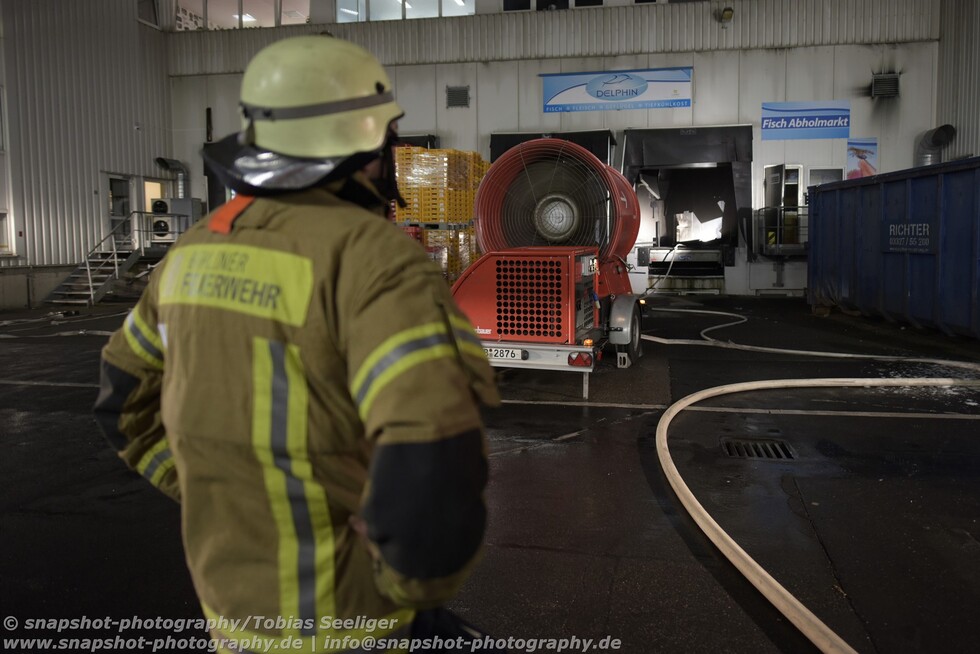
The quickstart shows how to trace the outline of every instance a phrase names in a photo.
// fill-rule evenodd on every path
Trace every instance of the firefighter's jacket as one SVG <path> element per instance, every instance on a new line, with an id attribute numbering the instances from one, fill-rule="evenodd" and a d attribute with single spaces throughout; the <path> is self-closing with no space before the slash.
<path id="1" fill-rule="evenodd" d="M 102 386 L 95 413 L 101 426 L 127 463 L 182 505 L 185 554 L 205 615 L 220 621 L 213 638 L 271 635 L 302 637 L 304 646 L 282 651 L 340 651 L 321 636 L 364 636 L 368 619 L 392 619 L 368 635 L 404 634 L 416 610 L 442 604 L 458 590 L 479 551 L 485 520 L 486 451 L 478 405 L 498 403 L 492 372 L 473 329 L 455 306 L 440 269 L 396 226 L 323 188 L 269 198 L 236 198 L 188 230 L 153 273 L 140 301 L 103 350 Z M 351 526 L 363 516 L 367 540 Z"/>

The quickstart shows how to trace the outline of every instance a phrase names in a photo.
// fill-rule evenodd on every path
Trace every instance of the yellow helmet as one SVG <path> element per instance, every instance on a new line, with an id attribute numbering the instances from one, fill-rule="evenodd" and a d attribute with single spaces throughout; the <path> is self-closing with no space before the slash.
<path id="1" fill-rule="evenodd" d="M 298 190 L 315 185 L 331 177 L 348 175 L 383 153 L 389 142 L 391 123 L 404 114 L 394 99 L 390 80 L 379 62 L 366 50 L 352 43 L 329 36 L 312 35 L 284 39 L 262 49 L 247 66 L 241 88 L 242 131 L 204 148 L 203 156 L 226 185 L 240 192 L 257 195 Z"/>
<path id="2" fill-rule="evenodd" d="M 266 47 L 253 58 L 245 72 L 241 89 L 241 104 L 245 142 L 275 153 L 295 157 L 321 159 L 346 157 L 355 153 L 378 151 L 384 144 L 390 123 L 404 114 L 393 98 L 391 83 L 383 68 L 370 52 L 350 42 L 328 36 L 302 36 L 282 40 Z"/>

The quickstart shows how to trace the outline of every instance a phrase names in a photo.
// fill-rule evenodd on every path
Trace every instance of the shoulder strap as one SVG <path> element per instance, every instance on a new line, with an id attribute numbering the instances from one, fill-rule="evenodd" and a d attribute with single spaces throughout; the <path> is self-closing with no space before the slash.
<path id="1" fill-rule="evenodd" d="M 237 194 L 233 199 L 223 205 L 213 213 L 208 223 L 208 227 L 211 232 L 223 234 L 230 234 L 234 222 L 255 199 L 255 197 L 241 194 Z"/>

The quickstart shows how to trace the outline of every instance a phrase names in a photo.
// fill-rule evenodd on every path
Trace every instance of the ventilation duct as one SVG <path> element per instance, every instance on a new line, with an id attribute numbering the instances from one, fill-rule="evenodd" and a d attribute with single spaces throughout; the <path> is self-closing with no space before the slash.
<path id="1" fill-rule="evenodd" d="M 899 73 L 881 73 L 879 74 L 873 74 L 871 86 L 871 98 L 893 98 L 899 96 Z"/>
<path id="2" fill-rule="evenodd" d="M 956 129 L 951 125 L 945 124 L 924 133 L 920 136 L 915 146 L 914 163 L 915 167 L 932 165 L 942 163 L 942 149 L 952 141 L 956 134 Z"/>
<path id="3" fill-rule="evenodd" d="M 176 198 L 182 199 L 190 197 L 189 180 L 189 172 L 185 166 L 178 160 L 161 157 L 156 157 L 155 162 L 165 170 L 177 172 L 177 185 Z"/>

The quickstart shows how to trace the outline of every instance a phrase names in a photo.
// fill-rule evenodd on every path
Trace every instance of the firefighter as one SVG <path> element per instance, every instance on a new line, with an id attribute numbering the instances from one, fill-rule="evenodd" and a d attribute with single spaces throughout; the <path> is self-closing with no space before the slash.
<path id="1" fill-rule="evenodd" d="M 469 575 L 481 546 L 485 523 L 486 447 L 478 408 L 499 403 L 490 367 L 472 327 L 457 309 L 440 271 L 420 247 L 382 216 L 398 197 L 393 162 L 394 123 L 403 115 L 382 66 L 363 48 L 330 36 L 301 36 L 276 42 L 258 53 L 245 70 L 241 93 L 243 129 L 204 154 L 236 197 L 190 228 L 153 273 L 143 296 L 104 349 L 95 417 L 126 463 L 181 504 L 185 558 L 218 651 L 234 653 L 249 643 L 276 644 L 270 651 L 334 652 L 354 650 L 368 635 L 381 643 L 427 634 L 481 637 L 479 633 L 442 608 Z"/>

